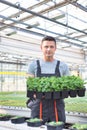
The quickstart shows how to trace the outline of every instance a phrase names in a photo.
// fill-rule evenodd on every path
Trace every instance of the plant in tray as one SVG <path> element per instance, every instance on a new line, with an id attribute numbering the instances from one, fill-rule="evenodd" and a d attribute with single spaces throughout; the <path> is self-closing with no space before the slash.
<path id="1" fill-rule="evenodd" d="M 0 121 L 6 121 L 10 119 L 11 117 L 11 115 L 7 114 L 0 114 Z"/>
<path id="2" fill-rule="evenodd" d="M 70 130 L 87 130 L 87 124 L 81 124 L 77 123 L 73 125 L 70 127 Z"/>
<path id="3" fill-rule="evenodd" d="M 34 118 L 26 120 L 28 126 L 34 127 L 38 127 L 42 125 L 43 124 L 43 120 L 38 118 Z"/>
<path id="4" fill-rule="evenodd" d="M 68 96 L 69 88 L 68 83 L 67 76 L 63 76 L 59 78 L 58 77 L 57 84 L 58 86 L 54 89 L 54 93 L 56 91 L 60 91 L 60 98 L 67 98 Z"/>
<path id="5" fill-rule="evenodd" d="M 46 123 L 47 129 L 48 130 L 62 130 L 64 126 L 64 122 L 59 121 L 57 122 L 54 121 Z"/>
<path id="6" fill-rule="evenodd" d="M 60 78 L 52 77 L 51 80 L 51 85 L 53 93 L 53 99 L 60 99 L 61 97 L 61 82 Z"/>
<path id="7" fill-rule="evenodd" d="M 69 86 L 70 92 L 69 93 L 70 97 L 76 97 L 78 95 L 79 97 L 78 93 L 78 90 L 81 90 L 85 88 L 84 85 L 85 84 L 84 80 L 83 80 L 79 77 L 73 76 L 68 77 L 69 81 L 70 79 Z M 83 94 L 83 96 L 84 96 L 84 95 Z"/>
<path id="8" fill-rule="evenodd" d="M 24 117 L 16 116 L 15 116 L 11 118 L 11 122 L 17 124 L 24 123 L 25 119 Z"/>
<path id="9" fill-rule="evenodd" d="M 31 98 L 32 100 L 34 93 L 35 95 L 38 87 L 39 82 L 39 78 L 38 77 L 34 78 L 33 77 L 29 77 L 27 80 L 27 97 Z"/>
<path id="10" fill-rule="evenodd" d="M 40 92 L 38 91 L 42 92 L 45 99 L 51 99 L 52 97 L 52 89 L 50 81 L 50 78 L 48 77 L 44 77 L 40 78 L 40 85 L 39 83 L 38 90 L 36 91 Z"/>
<path id="11" fill-rule="evenodd" d="M 86 88 L 85 87 L 81 89 L 78 89 L 77 91 L 77 95 L 80 97 L 86 96 L 85 95 Z"/>

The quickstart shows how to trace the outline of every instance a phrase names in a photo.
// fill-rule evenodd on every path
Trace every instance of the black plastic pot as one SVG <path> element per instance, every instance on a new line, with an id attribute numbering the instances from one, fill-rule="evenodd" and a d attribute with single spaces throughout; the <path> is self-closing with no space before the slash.
<path id="1" fill-rule="evenodd" d="M 31 127 L 38 127 L 42 125 L 42 122 L 27 122 L 27 125 Z"/>
<path id="2" fill-rule="evenodd" d="M 61 92 L 61 98 L 68 98 L 69 94 L 69 91 L 68 90 L 64 90 L 62 91 Z"/>
<path id="3" fill-rule="evenodd" d="M 32 99 L 33 99 L 33 95 L 35 94 L 35 91 L 33 91 L 27 90 L 27 97 L 28 97 Z"/>
<path id="4" fill-rule="evenodd" d="M 5 115 L 7 116 L 4 115 L 2 116 L 0 116 L 0 121 L 6 121 L 10 119 L 12 117 L 9 115 Z"/>
<path id="5" fill-rule="evenodd" d="M 47 129 L 48 130 L 62 130 L 64 126 L 64 124 L 58 125 L 56 126 L 52 125 L 54 126 L 47 124 L 46 123 Z"/>
<path id="6" fill-rule="evenodd" d="M 53 94 L 53 99 L 60 99 L 61 97 L 61 91 L 54 91 Z"/>
<path id="7" fill-rule="evenodd" d="M 77 90 L 77 94 L 80 98 L 81 97 L 85 96 L 85 94 L 86 89 L 85 88 L 83 89 L 79 89 Z"/>
<path id="8" fill-rule="evenodd" d="M 52 99 L 52 92 L 44 92 L 44 98 L 47 99 Z"/>
<path id="9" fill-rule="evenodd" d="M 25 123 L 23 122 L 25 122 L 25 118 L 23 117 L 16 117 L 18 118 L 14 117 L 12 119 L 11 117 L 11 122 L 15 124 Z"/>
<path id="10" fill-rule="evenodd" d="M 31 127 L 38 127 L 42 125 L 44 123 L 41 121 L 35 122 L 31 122 L 27 121 L 27 125 Z"/>
<path id="11" fill-rule="evenodd" d="M 42 99 L 44 95 L 43 96 L 43 92 L 36 92 L 36 95 L 37 99 Z"/>
<path id="12" fill-rule="evenodd" d="M 70 90 L 69 93 L 70 97 L 76 97 L 77 95 L 77 90 Z"/>

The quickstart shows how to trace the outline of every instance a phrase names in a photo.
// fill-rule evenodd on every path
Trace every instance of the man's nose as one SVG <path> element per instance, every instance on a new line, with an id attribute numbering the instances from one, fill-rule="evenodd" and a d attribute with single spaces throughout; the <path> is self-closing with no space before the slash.
<path id="1" fill-rule="evenodd" d="M 50 50 L 52 48 L 48 47 L 47 50 Z"/>

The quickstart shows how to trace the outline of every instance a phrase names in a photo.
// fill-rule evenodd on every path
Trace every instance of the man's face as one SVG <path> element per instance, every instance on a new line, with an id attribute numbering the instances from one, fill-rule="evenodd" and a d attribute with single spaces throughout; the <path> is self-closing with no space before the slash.
<path id="1" fill-rule="evenodd" d="M 56 49 L 56 46 L 54 41 L 43 41 L 43 43 L 41 45 L 41 49 L 45 57 L 53 57 L 54 54 Z"/>

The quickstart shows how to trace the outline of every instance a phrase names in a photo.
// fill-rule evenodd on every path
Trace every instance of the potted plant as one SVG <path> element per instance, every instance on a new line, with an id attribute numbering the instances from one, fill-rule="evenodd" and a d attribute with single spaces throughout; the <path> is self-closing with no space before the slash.
<path id="1" fill-rule="evenodd" d="M 76 123 L 70 127 L 70 130 L 87 130 L 87 124 L 82 124 Z"/>
<path id="2" fill-rule="evenodd" d="M 65 98 L 69 97 L 68 96 L 68 86 L 67 82 L 66 77 L 63 76 L 63 77 L 56 78 L 55 82 L 52 83 L 54 84 L 53 87 L 54 85 L 53 89 L 54 87 L 53 91 L 54 89 L 53 94 L 54 99 Z"/>
<path id="3" fill-rule="evenodd" d="M 25 119 L 24 117 L 16 116 L 15 116 L 11 118 L 11 122 L 17 124 L 24 123 Z"/>
<path id="4" fill-rule="evenodd" d="M 78 77 L 77 80 L 78 85 L 77 90 L 77 94 L 80 98 L 81 97 L 85 96 L 85 93 L 86 89 L 84 85 L 85 84 L 87 83 L 85 82 Z"/>
<path id="5" fill-rule="evenodd" d="M 29 77 L 27 80 L 27 98 L 28 96 L 31 100 L 32 99 L 34 94 L 35 94 L 35 90 L 34 87 L 36 78 Z"/>
<path id="6" fill-rule="evenodd" d="M 46 123 L 47 129 L 48 130 L 62 130 L 64 126 L 64 122 L 59 121 L 57 122 L 54 121 Z"/>
<path id="7" fill-rule="evenodd" d="M 85 87 L 81 89 L 78 89 L 77 91 L 77 95 L 80 97 L 86 96 L 85 95 L 86 88 Z"/>
<path id="8" fill-rule="evenodd" d="M 50 79 L 49 77 L 42 77 L 42 79 L 41 77 L 38 85 L 37 92 L 38 94 L 38 92 L 42 93 L 42 99 L 44 97 L 46 99 L 51 99 L 52 97 L 52 90 L 51 86 Z"/>
<path id="9" fill-rule="evenodd" d="M 69 91 L 71 87 L 70 83 L 71 81 L 70 76 L 63 76 L 61 80 L 62 84 L 61 85 L 61 97 L 64 98 L 68 98 L 69 94 Z"/>
<path id="10" fill-rule="evenodd" d="M 52 95 L 53 99 L 60 99 L 61 97 L 61 82 L 60 78 L 52 77 L 51 78 L 51 85 L 53 93 L 53 97 Z"/>
<path id="11" fill-rule="evenodd" d="M 43 124 L 43 120 L 38 118 L 34 118 L 26 120 L 28 126 L 33 127 L 38 127 L 42 125 Z"/>
<path id="12" fill-rule="evenodd" d="M 11 117 L 11 115 L 7 114 L 0 114 L 0 121 L 6 121 L 10 119 Z"/>
<path id="13" fill-rule="evenodd" d="M 70 81 L 69 84 L 69 89 L 70 89 L 69 93 L 70 97 L 76 97 L 78 94 L 78 90 L 80 90 L 84 89 L 84 86 L 85 82 L 79 77 L 73 76 L 69 76 L 71 77 L 68 77 Z"/>
<path id="14" fill-rule="evenodd" d="M 36 77 L 35 78 L 29 77 L 27 81 L 27 96 L 31 98 L 31 96 L 32 98 L 35 93 L 36 95 L 36 97 L 40 99 L 44 97 L 46 99 L 50 99 L 51 97 L 51 92 L 50 85 L 48 79 L 49 81 L 49 78 L 43 77 L 42 78 Z M 31 94 L 32 92 L 32 96 Z"/>

